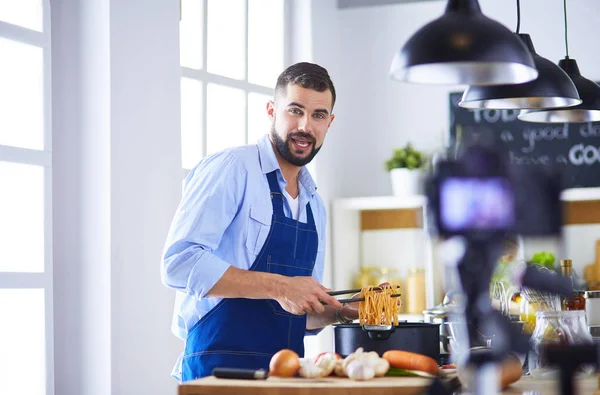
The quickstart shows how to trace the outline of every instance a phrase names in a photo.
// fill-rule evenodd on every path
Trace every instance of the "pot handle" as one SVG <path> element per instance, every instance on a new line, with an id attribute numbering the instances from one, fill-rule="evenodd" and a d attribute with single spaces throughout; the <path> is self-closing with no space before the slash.
<path id="1" fill-rule="evenodd" d="M 383 326 L 379 328 L 375 326 L 363 326 L 362 330 L 366 331 L 370 339 L 375 340 L 384 340 L 388 339 L 395 330 L 395 325 L 390 325 L 389 327 Z"/>

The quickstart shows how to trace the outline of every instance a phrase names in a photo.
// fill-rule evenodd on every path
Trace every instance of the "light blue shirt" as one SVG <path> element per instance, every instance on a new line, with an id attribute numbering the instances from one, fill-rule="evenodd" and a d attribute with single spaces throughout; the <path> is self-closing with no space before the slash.
<path id="1" fill-rule="evenodd" d="M 265 135 L 256 145 L 249 145 L 230 149 L 206 157 L 191 171 L 186 179 L 182 198 L 169 231 L 163 253 L 161 276 L 165 285 L 178 291 L 176 299 L 171 331 L 178 337 L 185 340 L 189 329 L 222 299 L 205 296 L 231 265 L 241 269 L 249 269 L 263 246 L 270 229 L 272 210 L 269 187 L 266 174 L 276 170 L 280 189 L 284 190 L 287 183 L 281 172 L 269 136 Z M 316 186 L 308 170 L 303 166 L 299 173 L 299 221 L 307 223 L 306 203 L 310 202 L 318 234 L 318 251 L 312 276 L 321 284 L 324 266 L 326 215 L 325 205 L 316 190 Z M 284 208 L 286 216 L 292 217 L 287 199 Z"/>

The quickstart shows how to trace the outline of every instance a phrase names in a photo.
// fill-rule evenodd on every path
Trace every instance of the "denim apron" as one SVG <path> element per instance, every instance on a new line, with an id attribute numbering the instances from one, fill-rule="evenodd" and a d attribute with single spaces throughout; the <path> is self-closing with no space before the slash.
<path id="1" fill-rule="evenodd" d="M 284 311 L 277 301 L 268 299 L 254 299 L 231 298 L 222 300 L 196 323 L 189 332 L 182 361 L 182 382 L 211 375 L 213 368 L 218 367 L 257 369 L 268 369 L 271 356 L 282 349 L 292 349 L 302 358 L 304 354 L 304 345 L 303 341 L 306 328 L 306 315 L 295 315 Z M 273 211 L 271 227 L 263 247 L 249 270 L 271 273 L 288 276 L 311 276 L 317 255 L 318 237 L 310 204 L 307 204 L 307 223 L 303 223 L 284 216 L 284 197 L 279 187 L 276 171 L 267 174 Z"/>

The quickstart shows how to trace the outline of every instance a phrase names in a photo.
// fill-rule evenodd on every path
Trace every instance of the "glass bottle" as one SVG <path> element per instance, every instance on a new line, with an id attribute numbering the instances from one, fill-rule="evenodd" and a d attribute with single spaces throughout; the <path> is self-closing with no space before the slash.
<path id="1" fill-rule="evenodd" d="M 566 260 L 561 260 L 561 274 L 566 277 L 568 277 L 571 281 L 571 283 L 573 279 L 572 274 L 572 260 L 568 259 L 564 259 Z"/>
<path id="2" fill-rule="evenodd" d="M 568 259 L 565 259 L 560 261 L 561 272 L 562 276 L 569 278 L 571 282 L 571 289 L 573 289 L 572 265 L 572 260 Z M 567 299 L 569 298 L 561 297 L 561 302 L 562 310 L 567 310 L 566 307 Z"/>
<path id="3" fill-rule="evenodd" d="M 569 311 L 576 310 L 585 310 L 586 302 L 585 296 L 585 292 L 579 291 L 575 291 L 572 295 L 566 299 L 564 303 L 563 310 Z"/>
<path id="4" fill-rule="evenodd" d="M 409 268 L 409 275 L 406 280 L 406 298 L 405 296 L 406 304 L 406 312 L 410 314 L 423 314 L 423 312 L 426 308 L 426 299 L 425 270 L 422 268 Z"/>
<path id="5" fill-rule="evenodd" d="M 572 296 L 562 299 L 562 310 L 568 311 L 571 310 L 585 310 L 585 301 L 584 292 L 579 289 L 578 282 L 573 272 L 572 264 L 572 260 L 566 259 L 561 261 L 561 271 L 562 275 L 569 278 L 571 282 L 573 291 Z"/>

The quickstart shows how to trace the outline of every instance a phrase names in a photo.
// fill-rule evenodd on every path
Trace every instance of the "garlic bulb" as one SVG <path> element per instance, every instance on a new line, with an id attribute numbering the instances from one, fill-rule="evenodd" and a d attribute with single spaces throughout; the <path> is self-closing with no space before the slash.
<path id="1" fill-rule="evenodd" d="M 370 365 L 374 370 L 375 373 L 375 377 L 383 377 L 388 371 L 390 367 L 389 362 L 386 360 L 382 358 L 377 358 L 379 359 L 373 361 L 375 362 Z"/>
<path id="2" fill-rule="evenodd" d="M 336 376 L 343 377 L 347 377 L 347 374 L 344 365 L 344 361 L 342 360 L 337 360 L 334 368 L 334 372 Z"/>
<path id="3" fill-rule="evenodd" d="M 346 371 L 350 379 L 359 381 L 372 379 L 375 375 L 374 369 L 370 366 L 358 360 L 354 360 L 347 366 Z"/>
<path id="4" fill-rule="evenodd" d="M 300 369 L 299 368 L 299 373 L 301 377 L 313 379 L 314 378 L 323 377 L 323 370 L 318 366 L 312 363 L 302 363 Z"/>
<path id="5" fill-rule="evenodd" d="M 334 370 L 337 364 L 338 358 L 336 354 L 332 353 L 328 353 L 323 355 L 317 360 L 316 365 L 323 370 L 322 375 L 324 377 L 329 376 Z"/>
<path id="6" fill-rule="evenodd" d="M 357 359 L 357 353 L 351 353 L 344 359 L 343 364 L 343 368 L 347 370 L 347 366 L 352 362 Z"/>

